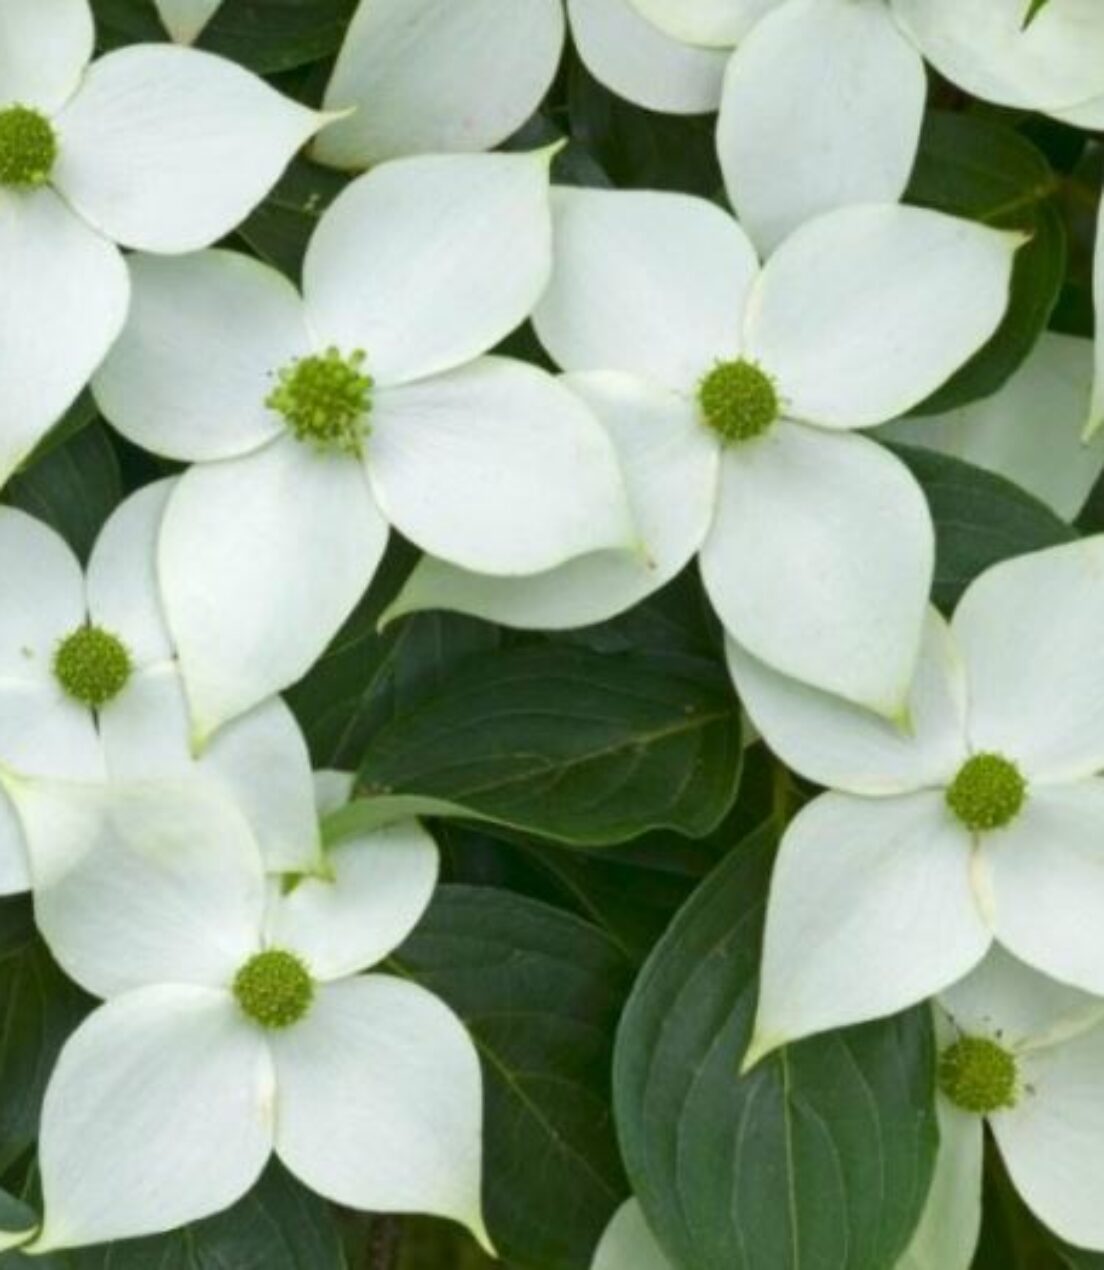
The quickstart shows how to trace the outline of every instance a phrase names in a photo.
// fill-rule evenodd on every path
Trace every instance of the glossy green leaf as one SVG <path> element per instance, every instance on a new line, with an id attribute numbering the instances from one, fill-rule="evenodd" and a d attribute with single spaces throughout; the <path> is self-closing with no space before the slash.
<path id="1" fill-rule="evenodd" d="M 929 1013 L 925 1009 L 793 1045 L 740 1079 L 738 1072 L 752 1029 L 763 918 L 774 851 L 771 835 L 764 830 L 741 843 L 682 909 L 642 970 L 620 1025 L 615 1056 L 615 1105 L 621 1145 L 633 1188 L 657 1237 L 679 1270 L 888 1270 L 907 1244 L 923 1206 L 934 1163 L 937 1135 L 933 1104 L 934 1046 Z"/>
<path id="2" fill-rule="evenodd" d="M 61 1046 L 91 1006 L 91 1002 L 64 977 L 35 931 L 30 903 L 26 897 L 0 899 L 0 1174 L 23 1154 L 36 1140 L 39 1113 L 46 1084 Z"/>
<path id="3" fill-rule="evenodd" d="M 417 710 L 400 715 L 371 736 L 360 770 L 358 785 L 365 794 L 413 794 L 441 799 L 516 829 L 575 844 L 596 846 L 623 841 L 654 828 L 668 827 L 695 837 L 707 833 L 725 815 L 736 793 L 741 759 L 740 715 L 727 677 L 715 664 L 691 658 L 646 654 L 602 655 L 583 648 L 549 645 L 508 649 L 468 659 L 421 700 Z"/>
<path id="4" fill-rule="evenodd" d="M 933 600 L 948 613 L 972 580 L 990 566 L 1002 560 L 1069 541 L 1077 536 L 1075 531 L 1046 506 L 1012 482 L 960 460 L 920 448 L 894 445 L 889 447 L 907 464 L 926 494 L 935 526 L 937 548 Z"/>
<path id="5" fill-rule="evenodd" d="M 36 1257 L 13 1254 L 0 1258 L 0 1270 L 117 1270 L 349 1270 L 330 1206 L 307 1190 L 279 1165 L 272 1163 L 251 1193 L 226 1211 L 167 1234 Z"/>
<path id="6" fill-rule="evenodd" d="M 11 479 L 4 491 L 4 501 L 40 519 L 59 532 L 82 560 L 86 560 L 102 524 L 121 499 L 123 493 L 119 465 L 108 434 L 101 424 L 93 424 L 82 428 Z"/>
<path id="7" fill-rule="evenodd" d="M 226 56 L 264 74 L 284 71 L 333 55 L 340 47 L 357 0 L 226 0 L 198 39 L 196 46 Z M 125 43 L 168 39 L 151 0 L 93 0 L 101 46 L 109 49 Z"/>
<path id="8" fill-rule="evenodd" d="M 609 1082 L 614 1030 L 632 979 L 628 963 L 610 940 L 582 920 L 529 899 L 489 888 L 442 886 L 418 929 L 394 957 L 394 968 L 440 995 L 467 1024 L 482 1058 L 485 1084 L 485 1211 L 491 1235 L 505 1262 L 518 1270 L 585 1270 L 601 1232 L 626 1190 L 612 1125 Z"/>
<path id="9" fill-rule="evenodd" d="M 906 197 L 908 201 L 1004 229 L 1019 230 L 1030 237 L 1017 255 L 1008 310 L 999 330 L 947 383 L 917 409 L 917 413 L 939 413 L 994 393 L 1024 360 L 1045 327 L 1058 299 L 1066 268 L 1066 232 L 1055 201 L 1059 181 L 1040 151 L 1015 131 L 982 116 L 932 111 L 926 118 L 916 165 Z"/>

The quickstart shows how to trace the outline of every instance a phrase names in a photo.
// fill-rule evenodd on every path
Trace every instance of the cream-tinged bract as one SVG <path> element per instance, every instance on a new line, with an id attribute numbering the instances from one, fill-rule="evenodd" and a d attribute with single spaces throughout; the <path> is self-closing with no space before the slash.
<path id="1" fill-rule="evenodd" d="M 223 0 L 153 0 L 163 23 L 174 41 L 186 45 L 194 42 L 223 3 Z"/>
<path id="2" fill-rule="evenodd" d="M 0 8 L 0 276 L 0 484 L 6 481 L 75 398 L 120 332 L 128 310 L 129 282 L 120 246 L 170 254 L 204 247 L 232 230 L 269 191 L 296 150 L 327 121 L 325 116 L 285 98 L 236 64 L 210 55 L 163 45 L 134 45 L 108 54 L 92 64 L 93 20 L 87 0 L 6 0 Z"/>
<path id="3" fill-rule="evenodd" d="M 192 774 L 222 780 L 252 824 L 271 870 L 309 870 L 317 866 L 320 853 L 308 752 L 298 727 L 284 703 L 273 697 L 223 732 L 202 757 L 194 759 L 189 748 L 189 722 L 179 668 L 163 618 L 156 577 L 156 538 L 173 482 L 165 480 L 134 493 L 106 522 L 91 553 L 86 577 L 69 547 L 53 530 L 14 508 L 0 509 L 0 564 L 9 583 L 0 597 L 0 766 L 14 777 L 128 778 Z M 0 789 L 0 894 L 22 891 L 30 885 L 22 835 L 7 796 Z"/>
<path id="4" fill-rule="evenodd" d="M 647 1224 L 639 1204 L 634 1198 L 624 1202 L 611 1219 L 600 1241 L 591 1264 L 591 1270 L 672 1270 L 671 1264 L 663 1253 Z"/>
<path id="5" fill-rule="evenodd" d="M 324 98 L 328 110 L 356 109 L 322 136 L 311 152 L 318 161 L 345 169 L 361 170 L 388 159 L 422 153 L 479 151 L 496 146 L 517 130 L 536 112 L 560 64 L 566 31 L 565 0 L 387 0 L 362 0 L 347 34 Z M 629 0 L 566 0 L 566 10 L 577 49 L 592 74 L 620 95 L 655 110 L 694 114 L 716 108 L 726 59 L 724 52 L 693 48 L 667 36 L 635 11 Z"/>
<path id="6" fill-rule="evenodd" d="M 932 609 L 911 697 L 908 731 L 779 675 L 735 644 L 729 644 L 730 667 L 744 706 L 771 748 L 801 775 L 829 788 L 798 813 L 785 833 L 769 894 L 758 1018 L 747 1063 L 799 1037 L 896 1012 L 945 989 L 969 973 L 995 941 L 1038 971 L 1087 992 L 1104 995 L 1104 928 L 1097 919 L 1104 897 L 1104 656 L 1099 635 L 1104 618 L 1104 537 L 1097 536 L 1003 562 L 984 572 L 966 591 L 949 626 Z"/>
<path id="7" fill-rule="evenodd" d="M 170 627 L 179 650 L 197 741 L 308 671 L 360 598 L 377 568 L 391 525 L 418 545 L 463 567 L 506 577 L 537 573 L 588 551 L 638 546 L 614 447 L 585 405 L 543 370 L 521 362 L 485 354 L 526 318 L 550 279 L 552 236 L 546 153 L 415 158 L 386 164 L 351 184 L 322 218 L 307 252 L 302 299 L 279 273 L 244 256 L 215 251 L 172 261 L 138 256 L 131 263 L 135 302 L 125 332 L 93 384 L 100 407 L 121 432 L 156 453 L 195 462 L 170 500 L 160 544 L 160 579 Z"/>
<path id="8" fill-rule="evenodd" d="M 1077 517 L 1104 466 L 1104 439 L 1086 448 L 1081 433 L 1088 414 L 1093 380 L 1093 342 L 1082 337 L 1044 331 L 1025 361 L 995 394 L 942 414 L 904 418 L 880 427 L 875 434 L 888 440 L 931 449 L 964 460 L 1005 477 L 1035 495 L 1066 521 Z"/>
<path id="9" fill-rule="evenodd" d="M 935 1177 L 923 1216 L 899 1270 L 969 1270 L 981 1229 L 983 1132 L 987 1122 L 1014 1187 L 1039 1220 L 1062 1238 L 1082 1248 L 1104 1250 L 1104 1224 L 1098 1199 L 1104 1182 L 1104 1001 L 1045 977 L 1002 950 L 995 948 L 969 976 L 943 993 L 937 1006 L 936 1033 L 939 1050 L 939 1096 L 940 1144 Z M 958 1056 L 976 1054 L 972 1074 Z M 962 1096 L 963 1076 L 978 1097 Z"/>
<path id="10" fill-rule="evenodd" d="M 940 385 L 992 333 L 1004 313 L 1017 237 L 921 209 L 876 204 L 830 213 L 802 227 L 761 267 L 745 234 L 729 215 L 702 200 L 671 194 L 556 189 L 557 270 L 533 318 L 539 338 L 607 427 L 618 448 L 648 560 L 597 554 L 528 580 L 487 579 L 428 561 L 419 566 L 391 613 L 444 605 L 517 626 L 575 626 L 600 621 L 640 601 L 697 555 L 713 606 L 735 638 L 777 669 L 889 716 L 901 714 L 911 679 L 932 575 L 932 529 L 922 492 L 899 460 L 856 431 L 902 414 Z"/>
<path id="11" fill-rule="evenodd" d="M 116 783 L 109 789 L 23 781 L 14 794 L 28 835 L 38 925 L 65 972 L 103 1001 L 66 1043 L 46 1092 L 38 1150 L 46 1215 L 33 1252 L 165 1232 L 226 1208 L 251 1188 L 273 1153 L 305 1184 L 334 1202 L 376 1212 L 428 1212 L 463 1222 L 486 1244 L 481 1208 L 482 1085 L 477 1051 L 462 1024 L 440 1000 L 411 981 L 361 970 L 376 965 L 408 936 L 432 898 L 437 876 L 437 848 L 413 820 L 329 846 L 326 876 L 269 882 L 255 839 L 236 806 L 213 784 L 194 782 Z"/>

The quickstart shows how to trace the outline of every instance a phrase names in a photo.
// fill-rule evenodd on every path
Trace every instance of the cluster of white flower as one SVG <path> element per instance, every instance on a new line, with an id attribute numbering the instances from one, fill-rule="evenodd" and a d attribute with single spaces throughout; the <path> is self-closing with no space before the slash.
<path id="1" fill-rule="evenodd" d="M 938 999 L 943 1145 L 928 1212 L 903 1267 L 956 1270 L 969 1264 L 979 1225 L 982 1116 L 1027 1204 L 1066 1239 L 1104 1249 L 1104 870 L 1104 537 L 1000 563 L 973 582 L 948 625 L 930 605 L 936 542 L 926 497 L 904 463 L 866 431 L 958 451 L 1029 486 L 1066 517 L 1076 511 L 1104 462 L 1077 439 L 1104 420 L 1104 364 L 1084 340 L 1048 334 L 999 397 L 933 421 L 902 420 L 983 347 L 1003 321 L 1021 235 L 900 202 L 916 156 L 930 66 L 973 96 L 1104 128 L 1104 4 L 1091 0 L 963 0 L 366 0 L 353 20 L 319 113 L 296 104 L 229 60 L 174 44 L 131 45 L 94 61 L 89 0 L 0 0 L 0 481 L 13 476 L 83 389 L 129 442 L 187 468 L 130 496 L 102 529 L 86 571 L 55 532 L 20 511 L 0 510 L 0 893 L 32 892 L 38 928 L 67 975 L 103 1002 L 67 1042 L 46 1094 L 40 1141 L 42 1227 L 0 1237 L 37 1252 L 167 1230 L 225 1208 L 252 1187 L 273 1151 L 306 1185 L 338 1203 L 379 1212 L 431 1212 L 461 1220 L 489 1247 L 480 1200 L 482 1091 L 476 1046 L 443 1002 L 394 974 L 363 974 L 403 942 L 430 903 L 438 872 L 434 841 L 411 819 L 353 833 L 326 828 L 351 784 L 311 773 L 305 740 L 279 695 L 315 664 L 374 579 L 392 527 L 425 553 L 384 618 L 443 608 L 530 630 L 580 627 L 625 612 L 697 559 L 742 704 L 768 746 L 794 771 L 825 789 L 788 826 L 772 884 L 757 1025 L 745 1068 L 787 1042 Z M 658 112 L 719 112 L 717 152 L 731 211 L 692 195 L 551 186 L 555 149 L 491 152 L 531 115 L 554 76 L 568 28 L 589 71 L 618 94 Z M 310 140 L 316 162 L 359 171 L 317 222 L 298 288 L 272 266 L 215 245 L 263 200 L 297 150 Z M 621 1212 L 597 1256 L 603 1270 L 664 1264 L 636 1208 Z M 193 42 L 219 0 L 157 0 L 173 38 Z M 561 375 L 493 350 L 527 320 Z M 1043 402 L 1056 421 L 1045 441 L 1008 423 Z"/>

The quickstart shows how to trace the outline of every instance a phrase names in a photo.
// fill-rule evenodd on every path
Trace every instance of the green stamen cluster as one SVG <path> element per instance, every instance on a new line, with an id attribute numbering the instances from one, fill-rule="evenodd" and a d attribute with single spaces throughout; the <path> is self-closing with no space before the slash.
<path id="1" fill-rule="evenodd" d="M 31 188 L 45 184 L 50 177 L 58 152 L 56 135 L 50 121 L 36 110 L 18 104 L 0 110 L 0 185 Z"/>
<path id="2" fill-rule="evenodd" d="M 233 982 L 233 992 L 243 1012 L 254 1021 L 267 1029 L 283 1029 L 297 1022 L 305 1016 L 313 1000 L 314 986 L 310 974 L 301 960 L 293 954 L 284 950 L 272 949 L 255 955 L 240 968 Z"/>
<path id="3" fill-rule="evenodd" d="M 296 438 L 310 443 L 323 450 L 360 455 L 369 429 L 367 419 L 371 409 L 372 378 L 361 370 L 367 355 L 358 349 L 345 358 L 336 347 L 330 347 L 322 354 L 298 359 L 277 372 L 278 383 L 266 399 L 266 405 L 282 414 Z"/>
<path id="4" fill-rule="evenodd" d="M 1027 785 L 1017 766 L 1009 760 L 996 753 L 977 753 L 964 763 L 946 792 L 946 802 L 957 818 L 971 831 L 980 832 L 1004 827 L 1013 821 L 1022 808 L 1027 796 Z"/>
<path id="5" fill-rule="evenodd" d="M 742 360 L 718 363 L 699 383 L 698 398 L 705 422 L 726 444 L 749 440 L 766 432 L 779 416 L 779 401 L 774 381 L 755 364 Z"/>
<path id="6" fill-rule="evenodd" d="M 1015 1057 L 994 1041 L 986 1037 L 964 1036 L 944 1050 L 939 1058 L 937 1075 L 940 1089 L 958 1107 L 977 1114 L 989 1114 L 1003 1108 L 1013 1107 L 1017 1100 L 1017 1069 Z"/>
<path id="7" fill-rule="evenodd" d="M 133 668 L 129 651 L 117 636 L 97 626 L 82 626 L 59 643 L 54 655 L 53 670 L 56 678 L 69 697 L 90 708 L 98 709 L 114 699 L 128 683 Z"/>

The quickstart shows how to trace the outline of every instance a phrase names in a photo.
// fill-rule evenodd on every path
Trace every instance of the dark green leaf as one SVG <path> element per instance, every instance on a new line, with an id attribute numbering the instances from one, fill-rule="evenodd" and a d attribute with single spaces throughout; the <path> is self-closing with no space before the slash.
<path id="1" fill-rule="evenodd" d="M 321 166 L 301 157 L 294 160 L 271 193 L 239 227 L 238 233 L 254 254 L 293 278 L 298 278 L 309 241 L 324 211 L 348 183 L 349 176 Z"/>
<path id="2" fill-rule="evenodd" d="M 46 1083 L 62 1044 L 90 1007 L 89 1000 L 62 975 L 34 928 L 30 902 L 22 897 L 0 899 L 0 1173 L 31 1147 L 37 1135 L 38 1118 Z"/>
<path id="3" fill-rule="evenodd" d="M 929 1013 L 925 1009 L 792 1045 L 741 1079 L 737 1073 L 752 1030 L 761 934 L 773 854 L 771 835 L 761 831 L 737 847 L 680 912 L 644 967 L 624 1013 L 615 1054 L 615 1108 L 625 1164 L 651 1226 L 680 1270 L 888 1270 L 909 1241 L 930 1183 L 938 1138 L 933 1106 L 933 1043 Z"/>
<path id="4" fill-rule="evenodd" d="M 165 1235 L 125 1241 L 41 1257 L 0 1256 L 1 1270 L 91 1270 L 346 1270 L 347 1264 L 328 1204 L 307 1190 L 274 1162 L 250 1194 L 222 1213 Z"/>
<path id="5" fill-rule="evenodd" d="M 515 829 L 579 845 L 606 845 L 664 826 L 693 836 L 706 834 L 722 818 L 736 795 L 741 759 L 740 715 L 726 674 L 714 664 L 690 658 L 645 654 L 601 655 L 586 649 L 550 645 L 506 650 L 470 658 L 421 701 L 418 710 L 400 715 L 371 738 L 360 769 L 359 787 L 367 794 L 412 794 L 442 799 Z"/>
<path id="6" fill-rule="evenodd" d="M 531 900 L 490 889 L 443 886 L 416 932 L 393 958 L 397 969 L 442 997 L 468 1025 L 483 1061 L 486 1103 L 484 1204 L 491 1235 L 504 1259 L 519 1270 L 587 1270 L 592 1249 L 626 1189 L 611 1122 L 609 1076 L 614 1030 L 631 978 L 627 962 L 609 939 L 579 919 Z"/>
<path id="7" fill-rule="evenodd" d="M 358 0 L 226 0 L 199 38 L 198 46 L 235 60 L 262 74 L 284 71 L 337 53 Z M 108 48 L 139 41 L 167 39 L 151 0 L 93 0 L 101 47 Z"/>
<path id="8" fill-rule="evenodd" d="M 908 466 L 926 493 L 935 526 L 937 546 L 933 601 L 946 612 L 952 609 L 969 583 L 991 565 L 1008 558 L 1073 540 L 1077 533 L 1046 506 L 1008 480 L 957 459 L 919 448 L 894 445 L 890 447 Z"/>
<path id="9" fill-rule="evenodd" d="M 1066 236 L 1063 221 L 1053 199 L 1059 184 L 1044 156 L 1019 134 L 984 117 L 931 111 L 926 119 L 918 157 L 906 198 L 911 202 L 983 222 L 997 228 L 1019 230 L 1031 236 L 1017 256 L 1008 311 L 996 334 L 944 386 L 918 408 L 918 413 L 939 413 L 994 393 L 1025 359 L 1045 326 L 1058 298 L 1066 267 Z"/>
<path id="10" fill-rule="evenodd" d="M 96 424 L 82 429 L 10 480 L 4 492 L 4 501 L 42 520 L 60 533 L 82 560 L 86 560 L 103 522 L 122 498 L 122 488 L 119 467 L 107 433 L 102 425 Z"/>

